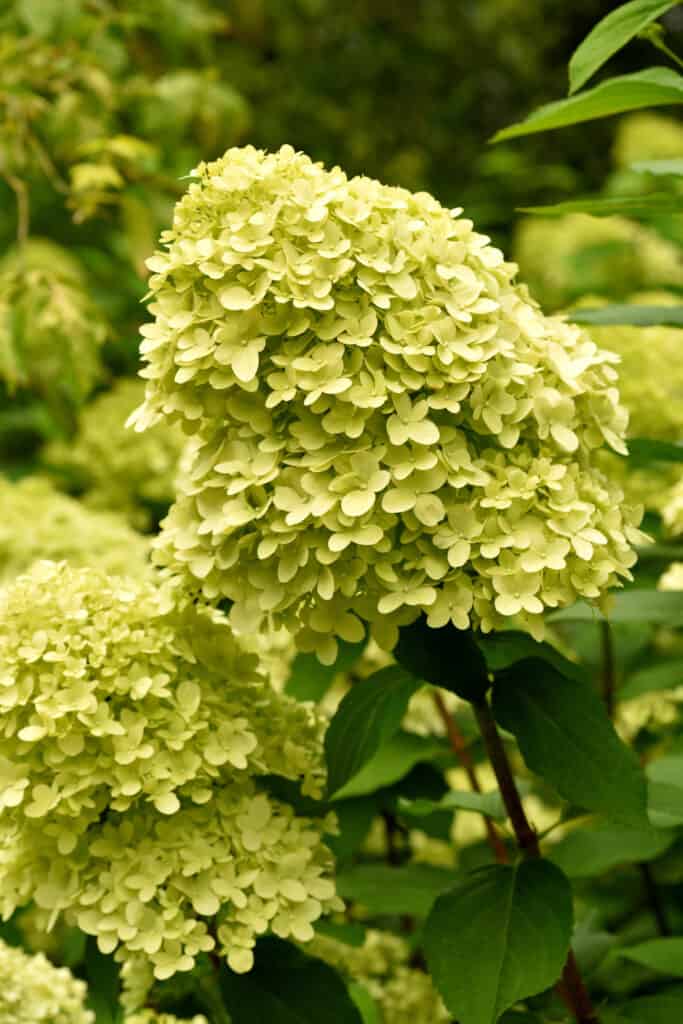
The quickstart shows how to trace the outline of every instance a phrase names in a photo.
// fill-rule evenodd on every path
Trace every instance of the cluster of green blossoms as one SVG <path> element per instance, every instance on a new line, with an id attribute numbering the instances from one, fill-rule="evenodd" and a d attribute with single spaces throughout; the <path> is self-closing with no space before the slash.
<path id="1" fill-rule="evenodd" d="M 312 924 L 324 911 L 341 908 L 331 880 L 332 858 L 321 837 L 332 821 L 299 818 L 290 805 L 270 796 L 264 776 L 280 776 L 301 784 L 303 792 L 319 796 L 322 781 L 321 724 L 312 707 L 276 694 L 259 671 L 258 659 L 241 648 L 220 613 L 180 601 L 170 588 L 45 561 L 2 591 L 0 610 L 0 908 L 5 918 L 28 901 L 96 937 L 101 951 L 148 961 L 159 980 L 194 966 L 196 954 L 217 948 L 236 972 L 251 969 L 255 938 L 266 931 L 307 942 L 313 935 Z"/>
<path id="2" fill-rule="evenodd" d="M 104 572 L 121 573 L 141 577 L 154 572 L 149 560 L 149 540 L 132 529 L 125 520 L 115 514 L 90 510 L 79 501 L 60 493 L 47 479 L 35 476 L 13 482 L 0 477 L 0 584 L 8 582 L 29 569 L 34 562 L 45 559 L 65 560 L 74 567 L 95 566 Z"/>
<path id="3" fill-rule="evenodd" d="M 533 296 L 546 308 L 554 310 L 567 306 L 586 294 L 606 294 L 618 301 L 641 289 L 676 287 L 683 285 L 683 260 L 680 247 L 658 235 L 654 230 L 622 217 L 597 218 L 578 213 L 555 218 L 527 217 L 521 220 L 515 232 L 514 256 Z"/>
<path id="4" fill-rule="evenodd" d="M 347 976 L 350 981 L 361 984 L 372 997 L 378 1010 L 381 1024 L 447 1024 L 451 1018 L 428 975 L 420 970 L 410 966 L 410 950 L 408 944 L 397 935 L 376 930 L 368 930 L 363 945 L 355 947 L 326 936 L 320 936 L 315 939 L 309 951 Z"/>
<path id="5" fill-rule="evenodd" d="M 185 438 L 181 431 L 161 422 L 142 437 L 125 428 L 126 420 L 143 399 L 144 383 L 136 379 L 119 379 L 112 388 L 87 405 L 80 413 L 77 436 L 68 442 L 58 441 L 47 446 L 43 456 L 46 463 L 55 468 L 68 471 L 85 491 L 85 501 L 89 506 L 122 512 L 138 528 L 148 528 L 156 510 L 166 511 L 175 494 L 175 479 Z"/>
<path id="6" fill-rule="evenodd" d="M 145 1009 L 125 1016 L 123 1024 L 208 1024 L 207 1019 L 202 1015 L 196 1015 L 192 1018 L 182 1020 L 171 1014 L 155 1011 L 151 1009 Z"/>
<path id="7" fill-rule="evenodd" d="M 42 396 L 59 413 L 80 405 L 92 390 L 101 374 L 99 350 L 106 337 L 107 329 L 101 314 L 92 302 L 80 267 L 67 251 L 51 242 L 39 239 L 31 239 L 6 255 L 0 263 L 0 377 L 10 389 L 27 388 Z"/>
<path id="8" fill-rule="evenodd" d="M 94 1024 L 95 1014 L 85 1008 L 86 987 L 84 982 L 76 979 L 67 968 L 54 966 L 42 953 L 31 955 L 19 948 L 11 947 L 0 939 L 0 1021 L 4 1024 Z"/>
<path id="9" fill-rule="evenodd" d="M 674 484 L 666 495 L 665 501 L 662 507 L 662 518 L 668 533 L 673 536 L 678 536 L 683 534 L 683 477 Z"/>
<path id="10" fill-rule="evenodd" d="M 598 349 L 585 333 L 559 318 L 546 318 L 514 279 L 516 269 L 456 210 L 445 210 L 434 198 L 324 168 L 286 146 L 273 155 L 246 146 L 195 170 L 196 179 L 176 208 L 173 227 L 161 236 L 166 248 L 149 260 L 155 321 L 143 328 L 148 398 L 133 419 L 140 430 L 166 417 L 194 435 L 194 456 L 158 543 L 157 558 L 209 601 L 232 601 L 231 620 L 238 633 L 253 633 L 266 618 L 298 635 L 299 646 L 331 660 L 336 636 L 358 641 L 366 619 L 383 647 L 393 646 L 397 626 L 426 611 L 431 625 L 501 627 L 520 614 L 528 628 L 539 630 L 543 608 L 599 595 L 628 572 L 639 511 L 622 507 L 621 496 L 593 466 L 592 453 L 605 443 L 622 451 L 626 416 L 617 399 L 615 357 Z"/>
<path id="11" fill-rule="evenodd" d="M 627 168 L 638 161 L 674 158 L 683 156 L 683 128 L 678 120 L 661 114 L 649 111 L 641 111 L 620 119 L 613 149 L 614 163 L 621 168 Z"/>

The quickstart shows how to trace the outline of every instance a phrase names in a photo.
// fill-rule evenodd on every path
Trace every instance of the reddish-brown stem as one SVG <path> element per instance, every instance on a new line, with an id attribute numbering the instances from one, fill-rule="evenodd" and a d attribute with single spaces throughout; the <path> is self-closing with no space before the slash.
<path id="1" fill-rule="evenodd" d="M 472 704 L 488 755 L 495 773 L 501 795 L 520 850 L 526 858 L 541 858 L 541 852 L 537 835 L 527 819 L 514 778 L 508 758 L 489 705 L 485 698 Z M 570 949 L 563 971 L 561 980 L 556 984 L 556 991 L 579 1024 L 600 1024 L 579 970 L 574 954 Z"/>
<path id="2" fill-rule="evenodd" d="M 472 790 L 478 793 L 482 792 L 474 763 L 465 738 L 461 732 L 455 719 L 448 709 L 442 696 L 438 690 L 433 690 L 433 698 L 447 734 L 451 748 L 466 774 Z M 484 816 L 487 839 L 497 863 L 508 863 L 510 858 L 506 846 L 490 817 Z"/>

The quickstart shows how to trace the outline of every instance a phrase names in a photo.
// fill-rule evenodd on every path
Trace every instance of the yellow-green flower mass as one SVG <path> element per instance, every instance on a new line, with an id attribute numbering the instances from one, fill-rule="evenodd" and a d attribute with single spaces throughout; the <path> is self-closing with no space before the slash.
<path id="1" fill-rule="evenodd" d="M 683 127 L 680 122 L 674 118 L 652 111 L 641 111 L 619 119 L 613 150 L 614 163 L 619 167 L 626 168 L 637 161 L 666 159 L 683 156 Z"/>
<path id="2" fill-rule="evenodd" d="M 76 436 L 68 441 L 58 441 L 46 446 L 43 459 L 49 466 L 68 471 L 85 490 L 85 502 L 92 507 L 122 512 L 137 528 L 149 527 L 152 514 L 158 507 L 165 509 L 173 501 L 178 463 L 185 439 L 182 431 L 165 423 L 159 424 L 142 436 L 125 427 L 126 420 L 144 398 L 144 384 L 137 378 L 120 380 L 109 390 L 86 405 L 81 412 Z"/>
<path id="3" fill-rule="evenodd" d="M 61 493 L 45 478 L 31 475 L 14 483 L 0 476 L 0 584 L 9 581 L 27 570 L 38 560 L 65 560 L 74 567 L 95 566 L 103 571 L 138 576 L 150 575 L 153 571 L 149 558 L 149 540 L 135 531 L 118 514 L 91 510 L 79 501 Z"/>
<path id="4" fill-rule="evenodd" d="M 350 641 L 361 639 L 364 619 L 384 646 L 394 643 L 396 627 L 427 611 L 430 625 L 501 627 L 520 614 L 530 629 L 538 628 L 543 610 L 583 597 L 595 598 L 629 572 L 639 512 L 622 506 L 622 496 L 592 464 L 593 453 L 605 443 L 622 452 L 627 415 L 619 403 L 614 355 L 601 351 L 580 328 L 544 315 L 514 279 L 516 268 L 457 210 L 444 209 L 433 197 L 328 170 L 287 146 L 272 155 L 246 146 L 198 168 L 158 252 L 150 261 L 153 322 L 143 328 L 148 398 L 135 418 L 140 430 L 166 417 L 194 435 L 195 455 L 159 540 L 158 558 L 210 601 L 232 601 L 231 620 L 238 632 L 252 633 L 265 618 L 298 634 L 298 644 L 329 660 L 335 653 L 335 635 Z"/>
<path id="5" fill-rule="evenodd" d="M 11 391 L 21 388 L 29 389 L 41 396 L 60 413 L 83 402 L 102 374 L 99 350 L 107 335 L 106 324 L 90 296 L 81 268 L 68 251 L 56 244 L 42 239 L 31 239 L 7 253 L 0 262 L 0 377 Z"/>
<path id="6" fill-rule="evenodd" d="M 320 720 L 312 708 L 276 694 L 259 671 L 258 659 L 242 650 L 220 612 L 174 602 L 172 589 L 45 561 L 2 591 L 0 602 L 0 906 L 4 918 L 29 901 L 96 937 L 102 952 L 147 959 L 159 980 L 193 967 L 197 953 L 217 948 L 235 971 L 249 970 L 256 936 L 267 931 L 304 941 L 313 937 L 312 923 L 326 910 L 340 908 L 331 879 L 332 857 L 322 841 L 322 830 L 333 823 L 298 817 L 290 805 L 272 797 L 259 779 L 272 774 L 300 783 L 305 793 L 319 794 L 322 778 Z"/>
<path id="7" fill-rule="evenodd" d="M 94 1024 L 96 1015 L 85 1007 L 86 987 L 84 982 L 75 978 L 66 967 L 56 967 L 41 953 L 32 956 L 19 948 L 10 946 L 0 939 L 0 1021 L 4 1024 Z"/>
<path id="8" fill-rule="evenodd" d="M 174 1015 L 167 1013 L 160 1012 L 150 1009 L 145 1009 L 128 1015 L 124 1017 L 123 1024 L 208 1024 L 207 1019 L 202 1015 L 196 1015 L 189 1019 L 180 1019 Z"/>

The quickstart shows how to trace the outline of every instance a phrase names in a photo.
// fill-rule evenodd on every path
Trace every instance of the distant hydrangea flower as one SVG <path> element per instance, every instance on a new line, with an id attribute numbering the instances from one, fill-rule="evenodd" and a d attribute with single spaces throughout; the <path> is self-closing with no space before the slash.
<path id="1" fill-rule="evenodd" d="M 155 321 L 143 328 L 148 398 L 134 418 L 140 430 L 166 417 L 196 437 L 196 454 L 159 541 L 158 558 L 210 601 L 232 601 L 231 620 L 238 632 L 252 633 L 265 617 L 297 634 L 299 645 L 331 661 L 337 636 L 358 641 L 366 619 L 384 647 L 394 644 L 397 626 L 426 611 L 431 625 L 501 627 L 520 614 L 530 629 L 539 629 L 543 609 L 597 596 L 629 571 L 637 512 L 623 508 L 621 496 L 592 465 L 592 452 L 606 443 L 621 451 L 627 415 L 619 405 L 613 356 L 603 352 L 577 327 L 544 315 L 513 280 L 516 269 L 459 212 L 446 210 L 435 199 L 321 167 L 287 146 L 270 156 L 251 147 L 230 150 L 220 161 L 200 165 L 158 253 L 149 260 Z"/>
<path id="2" fill-rule="evenodd" d="M 598 218 L 578 213 L 560 217 L 524 217 L 516 228 L 513 251 L 521 273 L 535 299 L 546 309 L 555 310 L 566 306 L 588 293 L 609 294 L 613 300 L 622 300 L 638 289 L 683 286 L 683 259 L 679 246 L 664 239 L 653 230 L 623 217 Z"/>
<path id="3" fill-rule="evenodd" d="M 139 576 L 152 575 L 153 569 L 149 560 L 149 540 L 137 533 L 119 515 L 91 510 L 79 501 L 60 493 L 46 478 L 27 476 L 16 483 L 0 478 L 0 584 L 11 580 L 28 569 L 35 561 L 43 559 L 66 560 L 74 567 L 95 566 L 104 571 Z"/>
<path id="4" fill-rule="evenodd" d="M 42 953 L 31 955 L 19 948 L 11 947 L 0 939 L 0 1021 L 4 1024 L 94 1024 L 96 1015 L 85 1007 L 86 987 L 84 982 L 75 978 L 67 968 L 54 966 Z"/>
<path id="5" fill-rule="evenodd" d="M 206 1017 L 202 1015 L 196 1015 L 191 1018 L 183 1018 L 182 1020 L 171 1014 L 160 1012 L 150 1009 L 144 1009 L 125 1016 L 123 1024 L 208 1024 Z"/>
<path id="6" fill-rule="evenodd" d="M 661 114 L 648 111 L 635 113 L 619 119 L 613 150 L 614 161 L 618 167 L 625 168 L 638 161 L 674 158 L 683 156 L 683 127 L 679 121 Z"/>
<path id="7" fill-rule="evenodd" d="M 367 931 L 363 945 L 355 947 L 326 936 L 320 936 L 315 939 L 309 951 L 348 977 L 350 981 L 360 983 L 373 998 L 378 1009 L 381 1024 L 448 1024 L 451 1017 L 433 986 L 429 975 L 409 965 L 411 953 L 408 943 L 396 935 L 371 929 Z"/>
<path id="8" fill-rule="evenodd" d="M 50 467 L 68 470 L 85 490 L 85 502 L 92 507 L 122 512 L 137 528 L 148 528 L 160 510 L 164 513 L 173 500 L 179 459 L 186 439 L 179 428 L 160 423 L 142 436 L 125 427 L 126 420 L 144 398 L 144 383 L 138 379 L 119 379 L 111 389 L 99 396 L 80 412 L 77 435 L 72 440 L 52 442 L 43 452 L 43 461 Z"/>
<path id="9" fill-rule="evenodd" d="M 39 239 L 31 239 L 8 253 L 0 262 L 0 379 L 4 380 L 10 391 L 20 388 L 30 389 L 42 397 L 60 414 L 81 404 L 92 390 L 102 373 L 99 350 L 107 335 L 107 328 L 101 314 L 90 298 L 81 268 L 67 251 L 54 243 Z"/>
<path id="10" fill-rule="evenodd" d="M 146 958 L 159 980 L 193 967 L 196 955 L 218 947 L 235 971 L 250 970 L 255 937 L 267 931 L 307 942 L 313 935 L 312 923 L 325 911 L 341 907 L 331 880 L 332 858 L 320 835 L 332 822 L 299 818 L 289 805 L 271 797 L 259 778 L 271 774 L 300 782 L 304 793 L 319 794 L 322 781 L 321 722 L 310 707 L 276 694 L 259 671 L 258 658 L 241 650 L 221 614 L 205 607 L 173 604 L 171 589 L 45 561 L 0 593 L 0 908 L 5 918 L 29 901 L 96 937 L 102 952 Z M 213 921 L 218 942 L 208 931 Z"/>
<path id="11" fill-rule="evenodd" d="M 679 590 L 683 591 L 683 562 L 673 562 L 659 580 L 658 589 L 672 591 Z"/>
<path id="12" fill-rule="evenodd" d="M 671 488 L 666 494 L 664 502 L 661 509 L 663 522 L 668 533 L 672 536 L 678 536 L 683 534 L 683 476 Z"/>

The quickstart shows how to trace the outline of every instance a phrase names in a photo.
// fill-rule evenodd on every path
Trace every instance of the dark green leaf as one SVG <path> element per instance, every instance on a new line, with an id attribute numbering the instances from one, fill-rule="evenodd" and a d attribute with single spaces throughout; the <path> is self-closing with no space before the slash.
<path id="1" fill-rule="evenodd" d="M 220 984 L 224 1002 L 234 1024 L 321 1024 L 362 1024 L 361 1015 L 351 998 L 344 982 L 334 969 L 321 961 L 304 953 L 294 945 L 274 937 L 266 937 L 257 942 L 255 967 L 247 974 L 236 974 L 226 968 L 221 969 Z"/>
<path id="2" fill-rule="evenodd" d="M 119 1001 L 120 984 L 119 979 L 119 966 L 111 956 L 102 954 L 98 948 L 96 940 L 92 937 L 88 937 L 86 945 L 85 970 L 88 986 L 88 994 L 87 1005 L 94 1011 L 96 1024 L 118 1024 L 123 1018 L 123 1011 Z"/>
<path id="3" fill-rule="evenodd" d="M 571 878 L 590 877 L 599 875 L 615 867 L 628 863 L 649 861 L 663 853 L 673 841 L 673 834 L 653 827 L 634 828 L 616 825 L 599 819 L 593 819 L 574 828 L 558 842 L 547 848 L 547 856 Z"/>
<path id="4" fill-rule="evenodd" d="M 449 1010 L 461 1024 L 494 1024 L 503 1012 L 520 1000 L 546 989 L 559 978 L 569 948 L 572 926 L 572 902 L 570 884 L 557 868 L 543 860 L 521 862 L 513 867 L 497 865 L 471 873 L 436 901 L 424 928 L 424 949 L 432 977 Z"/>
<path id="5" fill-rule="evenodd" d="M 642 588 L 634 588 L 611 595 L 608 619 L 613 623 L 649 622 L 661 625 L 678 626 L 683 622 L 683 592 L 671 591 L 659 591 Z M 574 605 L 548 615 L 547 622 L 598 622 L 604 618 L 601 612 L 594 606 L 579 600 Z"/>
<path id="6" fill-rule="evenodd" d="M 338 640 L 338 655 L 332 665 L 322 665 L 315 654 L 299 653 L 295 658 L 285 688 L 287 694 L 301 701 L 320 701 L 327 691 L 338 673 L 348 671 L 361 655 L 367 641 L 365 640 L 353 644 L 342 640 Z"/>
<path id="7" fill-rule="evenodd" d="M 631 169 L 639 173 L 647 173 L 659 176 L 683 176 L 683 159 L 677 158 L 667 159 L 636 161 L 630 165 Z"/>
<path id="8" fill-rule="evenodd" d="M 588 121 L 632 110 L 661 105 L 683 103 L 683 78 L 668 67 L 652 67 L 641 71 L 612 78 L 581 94 L 545 105 L 532 113 L 524 121 L 499 131 L 491 140 L 496 142 Z"/>
<path id="9" fill-rule="evenodd" d="M 664 661 L 647 666 L 631 674 L 620 688 L 618 694 L 620 700 L 630 700 L 642 696 L 643 694 L 672 688 L 683 685 L 683 659 L 675 658 L 668 661 Z"/>
<path id="10" fill-rule="evenodd" d="M 595 690 L 589 685 L 567 678 L 547 663 L 537 659 L 527 659 L 496 675 L 493 694 L 493 711 L 498 722 L 516 737 L 528 767 L 554 786 L 566 800 L 586 809 L 603 812 L 615 820 L 628 824 L 639 824 L 646 821 L 646 783 L 637 757 L 618 737 Z"/>
<path id="11" fill-rule="evenodd" d="M 598 22 L 574 52 L 569 63 L 569 93 L 573 94 L 612 56 L 639 33 L 644 28 L 676 4 L 679 0 L 631 0 L 610 13 Z"/>
<path id="12" fill-rule="evenodd" d="M 619 950 L 618 955 L 652 969 L 677 977 L 683 977 L 683 937 L 669 937 L 650 940 L 628 948 Z"/>
<path id="13" fill-rule="evenodd" d="M 353 685 L 341 702 L 325 735 L 325 751 L 328 775 L 328 792 L 330 796 L 338 792 L 398 730 L 410 698 L 422 683 L 398 664 L 379 671 Z"/>
<path id="14" fill-rule="evenodd" d="M 384 742 L 372 758 L 363 765 L 362 769 L 334 794 L 335 801 L 343 801 L 350 797 L 356 797 L 368 794 L 390 785 L 405 777 L 416 764 L 428 762 L 436 758 L 442 757 L 451 758 L 449 749 L 444 742 L 433 737 L 425 737 L 411 733 L 401 731 Z"/>
<path id="15" fill-rule="evenodd" d="M 459 809 L 481 813 L 498 820 L 505 820 L 506 813 L 498 790 L 485 793 L 451 790 L 441 800 L 437 801 L 422 799 L 413 800 L 399 799 L 398 810 L 405 815 L 419 817 L 427 816 L 438 811 Z"/>
<path id="16" fill-rule="evenodd" d="M 415 622 L 401 629 L 399 641 L 394 653 L 398 662 L 420 679 L 453 692 L 465 700 L 480 700 L 490 687 L 486 663 L 472 631 L 468 630 L 459 630 L 450 624 L 440 628 L 430 628 L 424 615 Z"/>
<path id="17" fill-rule="evenodd" d="M 427 915 L 437 897 L 453 884 L 454 871 L 416 863 L 395 867 L 382 864 L 362 864 L 339 873 L 336 880 L 338 892 L 345 900 L 360 903 L 372 914 L 389 915 L 404 914 L 422 917 Z"/>
<path id="18" fill-rule="evenodd" d="M 582 973 L 585 975 L 593 971 L 604 959 L 617 942 L 616 936 L 600 928 L 597 923 L 598 915 L 589 914 L 575 927 L 572 938 L 572 948 Z"/>
<path id="19" fill-rule="evenodd" d="M 364 840 L 371 826 L 377 810 L 376 801 L 371 797 L 358 797 L 358 798 L 338 801 L 334 807 L 338 822 L 339 833 L 335 835 L 326 837 L 326 843 L 334 854 L 338 864 L 342 863 L 352 857 Z"/>
<path id="20" fill-rule="evenodd" d="M 663 306 L 620 304 L 615 304 L 597 308 L 588 308 L 569 310 L 568 317 L 574 323 L 599 326 L 604 325 L 666 326 L 683 326 L 683 306 Z"/>
<path id="21" fill-rule="evenodd" d="M 683 755 L 673 755 L 663 757 L 648 764 L 646 771 L 648 779 L 648 815 L 653 825 L 660 828 L 669 828 L 683 824 Z"/>
<path id="22" fill-rule="evenodd" d="M 615 215 L 647 218 L 654 215 L 683 214 L 683 199 L 675 194 L 653 192 L 642 196 L 593 197 L 588 196 L 549 205 L 520 208 L 522 212 L 542 216 L 564 216 L 571 213 L 583 213 L 598 217 L 610 217 Z M 683 91 L 681 94 L 683 103 Z"/>
<path id="23" fill-rule="evenodd" d="M 527 633 L 511 630 L 491 633 L 479 638 L 479 645 L 483 653 L 490 671 L 494 673 L 511 666 L 516 662 L 529 657 L 541 658 L 569 677 L 581 679 L 585 677 L 585 668 L 570 661 L 548 643 L 537 641 Z"/>
<path id="24" fill-rule="evenodd" d="M 679 987 L 674 987 L 670 990 L 653 995 L 640 997 L 632 1000 L 622 1006 L 614 1013 L 619 1015 L 606 1017 L 603 1024 L 679 1024 L 683 1019 L 683 991 Z"/>
<path id="25" fill-rule="evenodd" d="M 366 938 L 366 930 L 361 924 L 345 922 L 341 923 L 324 918 L 317 921 L 315 925 L 316 934 L 323 935 L 344 943 L 349 946 L 357 948 L 363 946 Z"/>

